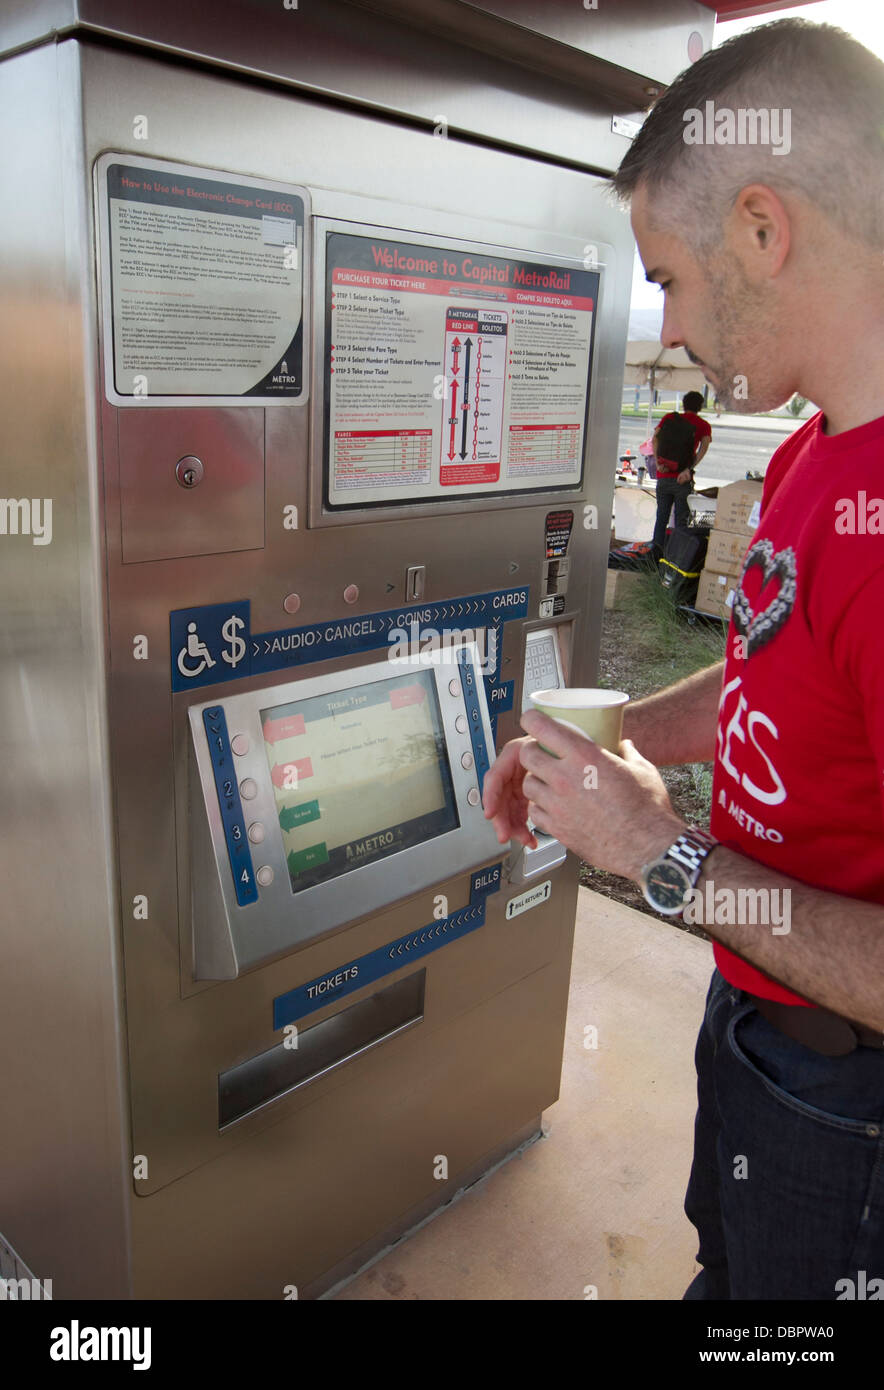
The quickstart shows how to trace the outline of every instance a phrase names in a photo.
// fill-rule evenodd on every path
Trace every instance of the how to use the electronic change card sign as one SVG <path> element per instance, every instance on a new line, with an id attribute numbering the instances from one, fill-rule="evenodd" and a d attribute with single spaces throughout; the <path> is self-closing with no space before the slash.
<path id="1" fill-rule="evenodd" d="M 304 398 L 303 270 L 308 197 L 305 189 L 128 156 L 105 155 L 98 164 L 101 229 L 105 373 L 107 398 L 117 404 L 145 405 L 196 398 L 217 404 Z"/>
<path id="2" fill-rule="evenodd" d="M 362 235 L 326 231 L 325 477 L 327 507 L 340 508 L 571 488 L 581 483 L 599 272 L 436 244 L 393 241 L 386 234 Z"/>

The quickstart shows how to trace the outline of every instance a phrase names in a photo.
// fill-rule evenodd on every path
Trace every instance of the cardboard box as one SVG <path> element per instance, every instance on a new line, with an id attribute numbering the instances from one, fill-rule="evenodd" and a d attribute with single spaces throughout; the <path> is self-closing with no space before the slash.
<path id="1" fill-rule="evenodd" d="M 756 530 L 760 519 L 760 505 L 763 486 L 761 482 L 743 480 L 719 488 L 715 518 L 715 528 L 720 531 L 750 535 Z"/>
<path id="2" fill-rule="evenodd" d="M 619 543 L 638 541 L 650 541 L 653 535 L 657 507 L 654 486 L 652 483 L 649 489 L 643 489 L 636 486 L 617 486 L 614 492 L 614 534 Z"/>
<path id="3" fill-rule="evenodd" d="M 705 563 L 705 568 L 720 574 L 739 575 L 749 538 L 745 532 L 728 532 L 715 526 L 710 533 Z"/>
<path id="4" fill-rule="evenodd" d="M 606 575 L 606 585 L 604 605 L 605 609 L 621 609 L 626 598 L 643 576 L 636 571 L 624 570 L 607 570 Z"/>
<path id="5" fill-rule="evenodd" d="M 722 574 L 705 568 L 700 577 L 698 591 L 694 606 L 702 612 L 725 619 L 729 619 L 737 582 L 737 576 L 730 574 Z"/>

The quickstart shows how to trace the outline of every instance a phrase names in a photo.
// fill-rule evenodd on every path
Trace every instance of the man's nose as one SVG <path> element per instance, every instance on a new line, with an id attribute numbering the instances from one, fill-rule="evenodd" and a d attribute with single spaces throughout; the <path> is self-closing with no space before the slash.
<path id="1" fill-rule="evenodd" d="M 666 348 L 676 348 L 685 345 L 677 319 L 671 309 L 667 306 L 664 310 L 664 317 L 660 336 L 661 344 Z"/>

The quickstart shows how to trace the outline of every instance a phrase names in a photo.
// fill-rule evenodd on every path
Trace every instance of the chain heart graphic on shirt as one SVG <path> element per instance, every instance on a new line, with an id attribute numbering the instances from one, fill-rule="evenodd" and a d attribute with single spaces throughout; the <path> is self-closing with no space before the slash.
<path id="1" fill-rule="evenodd" d="M 790 547 L 775 553 L 772 541 L 766 537 L 754 543 L 747 553 L 733 605 L 733 618 L 736 631 L 747 638 L 747 658 L 768 643 L 783 626 L 793 609 L 797 590 L 797 572 L 795 551 Z M 742 590 L 746 575 L 753 566 L 761 567 L 763 572 L 760 593 L 775 575 L 780 577 L 780 586 L 776 595 L 762 612 L 755 613 Z"/>

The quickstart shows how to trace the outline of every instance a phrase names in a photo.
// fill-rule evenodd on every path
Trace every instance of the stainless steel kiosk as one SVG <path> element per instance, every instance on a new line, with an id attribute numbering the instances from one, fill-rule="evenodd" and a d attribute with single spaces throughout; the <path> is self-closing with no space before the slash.
<path id="1" fill-rule="evenodd" d="M 0 1273 L 51 1281 L 54 1298 L 316 1298 L 541 1131 L 541 1114 L 559 1095 L 578 866 L 551 840 L 527 857 L 499 847 L 482 814 L 481 785 L 497 744 L 514 733 L 527 689 L 595 678 L 633 249 L 627 219 L 606 200 L 598 176 L 616 167 L 646 97 L 683 67 L 692 30 L 708 38 L 713 15 L 691 0 L 666 5 L 305 3 L 134 4 L 116 0 L 37 1 L 3 8 L 0 101 L 8 137 L 0 145 L 4 492 L 1 506 L 4 951 L 0 976 Z"/>

